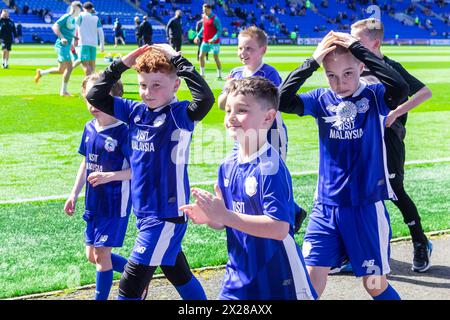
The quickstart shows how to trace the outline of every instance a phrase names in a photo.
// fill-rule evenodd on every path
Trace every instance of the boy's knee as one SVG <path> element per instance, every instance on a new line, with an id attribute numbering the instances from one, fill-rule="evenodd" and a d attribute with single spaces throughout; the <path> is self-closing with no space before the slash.
<path id="1" fill-rule="evenodd" d="M 94 249 L 94 255 L 95 263 L 98 264 L 103 264 L 111 260 L 111 249 L 106 247 L 100 247 Z"/>
<path id="2" fill-rule="evenodd" d="M 185 284 L 189 282 L 193 275 L 190 269 L 187 261 L 183 252 L 180 252 L 177 257 L 176 262 L 174 266 L 161 266 L 162 271 L 169 281 L 175 286 L 180 286 Z"/>
<path id="3" fill-rule="evenodd" d="M 150 281 L 156 268 L 157 267 L 139 264 L 129 260 L 126 265 L 124 271 L 120 280 L 119 289 L 119 295 L 123 297 L 136 299 L 141 298 L 144 291 L 146 287 Z"/>
<path id="4" fill-rule="evenodd" d="M 93 264 L 96 264 L 96 259 L 93 252 L 91 251 L 86 251 L 86 257 L 89 262 Z"/>

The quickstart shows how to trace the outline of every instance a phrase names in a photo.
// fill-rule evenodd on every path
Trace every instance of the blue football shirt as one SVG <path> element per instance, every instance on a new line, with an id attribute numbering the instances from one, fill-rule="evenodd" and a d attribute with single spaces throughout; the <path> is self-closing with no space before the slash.
<path id="1" fill-rule="evenodd" d="M 319 134 L 319 146 L 320 154 L 318 183 L 316 193 L 316 200 L 323 204 L 339 206 L 358 206 L 365 205 L 393 197 L 393 192 L 389 183 L 384 142 L 385 119 L 390 110 L 385 103 L 384 98 L 385 88 L 381 83 L 369 85 L 361 82 L 359 87 L 353 95 L 348 97 L 342 97 L 336 94 L 330 89 L 321 88 L 299 95 L 304 103 L 304 115 L 310 115 L 317 119 Z"/>
<path id="2" fill-rule="evenodd" d="M 179 207 L 189 202 L 189 196 L 190 192 L 187 169 L 189 150 L 194 123 L 189 117 L 187 111 L 189 101 L 179 101 L 175 99 L 168 105 L 152 110 L 144 103 L 114 96 L 114 116 L 119 119 L 129 124 L 129 135 L 131 142 L 130 164 L 132 169 L 132 198 L 133 210 L 137 217 L 170 218 L 185 217 L 184 213 L 178 210 Z"/>
<path id="3" fill-rule="evenodd" d="M 219 169 L 218 183 L 227 209 L 243 214 L 254 215 L 266 215 L 274 219 L 287 222 L 290 226 L 289 234 L 283 241 L 253 236 L 232 228 L 226 227 L 229 260 L 227 264 L 223 287 L 220 296 L 225 299 L 312 299 L 316 297 L 314 291 L 311 287 L 300 249 L 294 240 L 293 228 L 294 220 L 292 181 L 288 170 L 275 149 L 267 143 L 249 161 L 244 163 L 240 162 L 236 153 L 224 160 Z"/>
<path id="4" fill-rule="evenodd" d="M 78 152 L 86 157 L 86 177 L 93 172 L 107 172 L 120 171 L 129 168 L 129 161 L 128 126 L 120 121 L 105 127 L 99 127 L 96 118 L 86 123 Z M 130 212 L 131 207 L 130 194 L 130 180 L 123 181 L 114 181 L 94 187 L 86 181 L 85 213 L 89 216 L 126 217 Z"/>

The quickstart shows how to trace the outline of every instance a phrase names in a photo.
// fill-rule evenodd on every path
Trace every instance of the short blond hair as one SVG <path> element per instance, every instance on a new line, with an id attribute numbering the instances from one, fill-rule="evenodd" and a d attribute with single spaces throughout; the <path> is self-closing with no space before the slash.
<path id="1" fill-rule="evenodd" d="M 367 19 L 359 20 L 351 25 L 351 29 L 352 31 L 361 32 L 372 40 L 378 40 L 382 41 L 384 37 L 384 26 L 380 19 L 373 18 L 369 18 Z"/>
<path id="2" fill-rule="evenodd" d="M 241 37 L 247 36 L 253 38 L 255 38 L 257 42 L 260 47 L 268 45 L 268 38 L 266 33 L 261 29 L 255 26 L 251 26 L 241 31 L 240 32 L 238 36 Z"/>

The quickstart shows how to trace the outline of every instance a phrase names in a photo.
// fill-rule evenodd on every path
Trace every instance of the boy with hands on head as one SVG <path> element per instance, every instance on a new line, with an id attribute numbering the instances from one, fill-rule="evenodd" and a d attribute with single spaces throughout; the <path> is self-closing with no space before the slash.
<path id="1" fill-rule="evenodd" d="M 214 103 L 214 97 L 211 90 L 205 81 L 195 70 L 192 64 L 167 44 L 156 44 L 151 46 L 146 45 L 131 52 L 121 59 L 115 60 L 105 71 L 87 95 L 88 101 L 101 110 L 129 124 L 130 130 L 129 138 L 131 147 L 130 161 L 132 172 L 132 198 L 133 210 L 137 217 L 138 234 L 134 248 L 121 279 L 119 289 L 119 300 L 140 300 L 145 295 L 146 289 L 157 267 L 160 266 L 167 278 L 175 287 L 183 299 L 206 299 L 203 289 L 191 271 L 181 247 L 181 243 L 187 227 L 187 220 L 183 212 L 177 208 L 189 202 L 189 185 L 187 167 L 190 140 L 196 123 L 204 118 Z M 109 96 L 110 87 L 120 79 L 121 74 L 133 66 L 138 73 L 139 93 L 141 102 Z M 183 77 L 192 95 L 192 101 L 178 101 L 175 95 L 181 83 L 179 77 Z"/>
<path id="2" fill-rule="evenodd" d="M 320 297 L 325 288 L 328 274 L 332 266 L 341 265 L 347 258 L 351 262 L 355 275 L 362 278 L 365 289 L 375 300 L 390 299 L 400 299 L 399 294 L 387 283 L 386 274 L 390 272 L 389 262 L 389 241 L 391 234 L 389 218 L 383 200 L 394 197 L 387 173 L 385 148 L 383 139 L 386 119 L 391 107 L 398 104 L 408 93 L 408 85 L 401 75 L 364 47 L 350 35 L 331 31 L 324 37 L 311 58 L 307 59 L 302 65 L 289 74 L 281 86 L 280 111 L 300 115 L 310 115 L 316 118 L 319 130 L 319 174 L 314 206 L 304 239 L 303 252 L 310 277 Z M 296 94 L 301 86 L 319 67 L 322 62 L 330 88 L 320 88 L 306 93 Z M 369 85 L 359 80 L 365 64 L 381 82 Z"/>

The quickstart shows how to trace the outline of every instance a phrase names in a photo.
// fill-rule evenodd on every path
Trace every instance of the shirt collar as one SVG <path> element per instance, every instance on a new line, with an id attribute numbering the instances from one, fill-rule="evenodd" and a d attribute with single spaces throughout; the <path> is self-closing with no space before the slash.
<path id="1" fill-rule="evenodd" d="M 266 141 L 266 142 L 261 148 L 251 155 L 250 155 L 246 161 L 242 160 L 240 153 L 238 151 L 238 162 L 239 164 L 243 164 L 252 162 L 262 155 L 267 152 L 267 150 L 272 146 L 269 144 L 270 143 Z"/>
<path id="2" fill-rule="evenodd" d="M 106 126 L 100 126 L 97 120 L 98 119 L 95 119 L 94 124 L 94 126 L 97 132 L 101 132 L 115 127 L 119 126 L 123 123 L 122 121 L 118 121 L 110 125 Z"/>
<path id="3" fill-rule="evenodd" d="M 155 109 L 150 109 L 154 112 L 158 112 L 165 108 L 166 107 L 176 102 L 178 102 L 178 99 L 175 97 L 174 97 L 169 104 L 159 107 Z"/>
<path id="4" fill-rule="evenodd" d="M 244 77 L 249 77 L 254 75 L 255 74 L 263 67 L 264 63 L 265 62 L 261 62 L 261 64 L 251 73 L 249 72 L 252 72 L 245 67 L 247 66 L 244 66 L 244 68 L 243 73 Z"/>
<path id="5" fill-rule="evenodd" d="M 360 95 L 363 90 L 364 90 L 367 85 L 361 78 L 359 81 L 359 85 L 357 89 L 351 96 L 353 98 L 354 98 Z M 336 94 L 336 96 L 342 99 L 347 97 Z"/>

